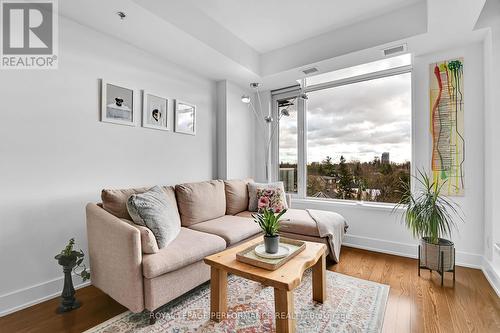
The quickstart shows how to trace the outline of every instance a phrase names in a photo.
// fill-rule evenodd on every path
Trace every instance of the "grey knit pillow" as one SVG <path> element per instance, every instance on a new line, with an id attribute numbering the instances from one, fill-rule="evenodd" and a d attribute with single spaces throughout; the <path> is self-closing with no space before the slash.
<path id="1" fill-rule="evenodd" d="M 127 201 L 127 209 L 134 223 L 149 228 L 154 235 L 160 249 L 166 246 L 178 236 L 181 226 L 179 217 L 175 214 L 175 210 L 169 202 L 166 194 L 158 185 L 141 194 L 132 194 Z"/>

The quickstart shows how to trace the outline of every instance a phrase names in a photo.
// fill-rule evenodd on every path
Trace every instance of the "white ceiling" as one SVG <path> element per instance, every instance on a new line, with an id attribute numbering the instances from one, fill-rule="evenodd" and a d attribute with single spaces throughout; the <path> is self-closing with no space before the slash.
<path id="1" fill-rule="evenodd" d="M 380 15 L 423 0 L 274 0 L 186 0 L 191 4 L 260 53 L 264 53 L 281 48 L 326 32 L 358 22 L 368 18 Z"/>
<path id="2" fill-rule="evenodd" d="M 165 60 L 216 81 L 228 80 L 247 87 L 249 82 L 262 82 L 264 89 L 274 89 L 293 84 L 302 76 L 301 70 L 309 66 L 318 67 L 321 73 L 380 59 L 383 47 L 406 43 L 411 53 L 422 54 L 482 38 L 483 30 L 473 31 L 473 27 L 486 0 L 341 0 L 266 0 L 204 0 L 208 4 L 201 4 L 202 0 L 65 0 L 59 2 L 59 11 L 62 16 L 125 42 Z M 262 47 L 266 43 L 277 49 L 264 53 L 257 52 L 254 48 L 258 44 Z M 208 15 L 208 9 L 214 11 L 222 6 L 217 20 Z M 116 14 L 119 9 L 127 14 L 126 20 L 120 20 Z M 219 23 L 223 14 L 237 17 Z M 243 36 L 241 31 L 249 33 L 254 42 Z M 294 44 L 281 47 L 284 43 L 281 39 Z M 233 24 L 237 27 L 229 28 Z"/>

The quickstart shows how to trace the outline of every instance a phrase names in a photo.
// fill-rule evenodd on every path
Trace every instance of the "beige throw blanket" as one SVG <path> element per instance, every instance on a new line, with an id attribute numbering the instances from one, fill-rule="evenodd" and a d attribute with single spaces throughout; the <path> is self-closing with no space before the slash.
<path id="1" fill-rule="evenodd" d="M 335 262 L 339 261 L 341 246 L 344 234 L 347 230 L 348 226 L 344 218 L 339 214 L 334 212 L 321 210 L 307 209 L 307 211 L 313 220 L 316 222 L 320 236 L 327 238 L 331 257 Z"/>

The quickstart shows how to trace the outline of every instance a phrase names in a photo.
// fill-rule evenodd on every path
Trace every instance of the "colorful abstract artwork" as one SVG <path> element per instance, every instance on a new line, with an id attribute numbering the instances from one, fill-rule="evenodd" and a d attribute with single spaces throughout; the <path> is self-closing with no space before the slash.
<path id="1" fill-rule="evenodd" d="M 464 103 L 463 74 L 464 62 L 462 57 L 456 59 L 430 64 L 430 99 L 431 115 L 430 129 L 432 137 L 432 170 L 434 181 L 443 184 L 442 193 L 451 196 L 459 196 L 464 194 L 464 172 L 465 150 L 464 127 Z"/>

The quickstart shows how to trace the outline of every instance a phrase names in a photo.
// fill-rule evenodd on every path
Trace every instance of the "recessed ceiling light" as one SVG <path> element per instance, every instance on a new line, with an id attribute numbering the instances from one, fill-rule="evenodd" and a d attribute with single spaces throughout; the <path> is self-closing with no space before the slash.
<path id="1" fill-rule="evenodd" d="M 120 11 L 119 10 L 116 14 L 120 17 L 121 20 L 124 20 L 126 18 L 126 14 L 124 12 Z"/>

